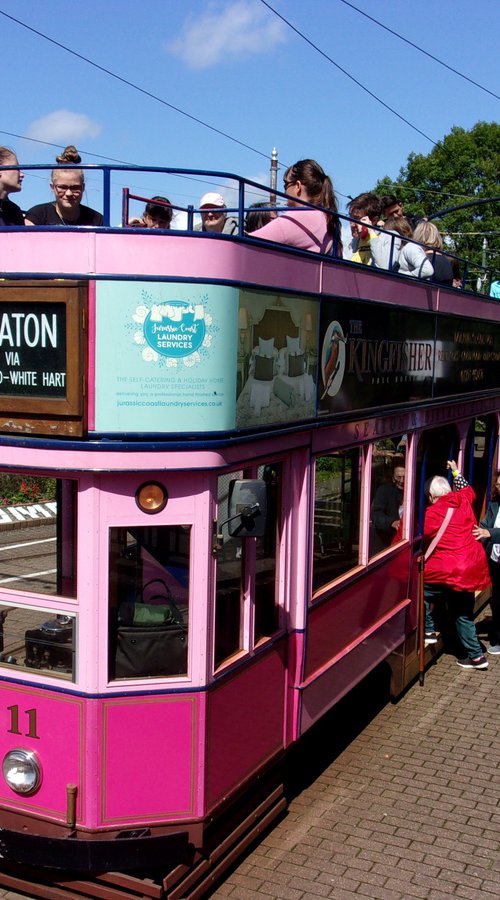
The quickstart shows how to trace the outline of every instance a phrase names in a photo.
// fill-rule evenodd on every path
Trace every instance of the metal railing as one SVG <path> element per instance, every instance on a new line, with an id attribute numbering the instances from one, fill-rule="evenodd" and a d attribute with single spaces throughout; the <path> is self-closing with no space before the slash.
<path id="1" fill-rule="evenodd" d="M 245 232 L 245 217 L 253 205 L 247 202 L 250 193 L 255 193 L 260 197 L 268 195 L 269 203 L 261 209 L 282 213 L 289 198 L 285 192 L 226 171 L 153 166 L 136 166 L 120 164 L 93 164 L 59 165 L 35 164 L 21 166 L 6 165 L 0 167 L 0 171 L 16 169 L 27 172 L 62 170 L 76 170 L 92 173 L 100 173 L 102 180 L 102 192 L 103 226 L 92 226 L 92 230 L 116 228 L 129 230 L 129 200 L 152 202 L 156 192 L 151 197 L 131 192 L 130 188 L 120 185 L 121 207 L 121 225 L 115 226 L 111 225 L 113 189 L 112 176 L 134 173 L 193 180 L 200 184 L 211 185 L 232 182 L 234 187 L 226 186 L 226 190 L 237 191 L 238 199 L 237 205 L 225 207 L 225 213 L 237 216 L 238 226 L 237 237 L 264 245 L 264 241 Z M 476 293 L 489 294 L 491 284 L 500 278 L 500 272 L 492 267 L 473 263 L 446 250 L 441 251 L 432 248 L 431 263 L 440 252 L 460 269 L 460 286 Z M 338 257 L 339 245 L 342 241 L 342 222 L 348 226 L 356 220 L 346 215 L 334 213 L 337 227 L 327 254 L 323 254 L 326 258 Z M 380 234 L 387 235 L 390 244 L 387 264 L 378 271 L 392 271 L 396 258 L 396 243 L 401 241 L 400 235 L 376 225 L 373 230 Z M 200 215 L 201 210 L 192 204 L 185 205 L 172 203 L 171 208 L 176 212 L 186 214 L 185 232 L 194 232 L 195 216 Z M 321 210 L 328 215 L 332 214 L 331 210 L 294 198 L 294 203 L 306 210 Z M 301 254 L 309 252 L 288 247 L 287 251 Z M 356 266 L 364 264 L 348 260 L 343 262 Z M 60 225 L 42 227 L 59 231 Z M 160 233 L 168 234 L 168 230 L 158 229 Z M 407 243 L 419 243 L 408 238 Z M 231 239 L 231 235 L 223 235 L 227 239 Z M 483 290 L 476 290 L 480 284 Z"/>

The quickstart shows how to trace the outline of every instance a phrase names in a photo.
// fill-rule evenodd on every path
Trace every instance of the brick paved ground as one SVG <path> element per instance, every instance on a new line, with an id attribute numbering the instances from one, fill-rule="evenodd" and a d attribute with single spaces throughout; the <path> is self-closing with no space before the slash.
<path id="1" fill-rule="evenodd" d="M 427 673 L 424 689 L 416 685 L 395 705 L 385 703 L 386 676 L 382 668 L 347 697 L 318 727 L 310 732 L 291 762 L 302 778 L 294 783 L 289 812 L 266 836 L 212 894 L 211 898 L 295 900 L 369 898 L 373 900 L 451 900 L 490 900 L 500 897 L 500 738 L 500 658 L 491 658 L 488 672 L 470 672 L 458 669 L 453 656 L 443 655 Z M 0 889 L 0 899 L 22 900 L 23 895 Z"/>
<path id="2" fill-rule="evenodd" d="M 414 686 L 396 705 L 387 704 L 337 756 L 335 732 L 363 716 L 363 696 L 358 690 L 313 738 L 305 756 L 313 770 L 314 780 L 293 798 L 287 814 L 210 897 L 249 900 L 254 897 L 300 900 L 325 897 L 340 900 L 357 897 L 385 900 L 448 900 L 452 897 L 473 900 L 490 900 L 500 897 L 500 738 L 500 658 L 491 657 L 488 672 L 460 670 L 453 656 L 443 655 L 427 674 L 424 687 Z M 314 743 L 323 760 L 314 767 Z M 325 742 L 333 745 L 329 760 Z"/>

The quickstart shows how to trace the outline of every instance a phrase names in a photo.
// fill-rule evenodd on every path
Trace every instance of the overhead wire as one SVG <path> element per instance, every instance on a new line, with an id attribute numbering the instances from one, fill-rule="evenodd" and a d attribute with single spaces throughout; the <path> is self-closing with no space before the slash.
<path id="1" fill-rule="evenodd" d="M 396 110 L 388 104 L 345 69 L 302 32 L 301 30 L 294 25 L 265 0 L 261 0 L 261 3 L 271 12 L 284 23 L 317 52 L 370 96 L 378 103 L 419 134 L 436 147 L 439 143 L 429 136 Z"/>
<path id="2" fill-rule="evenodd" d="M 500 100 L 500 96 L 495 93 L 488 88 L 443 61 L 394 30 L 390 28 L 364 11 L 360 9 L 348 0 L 339 0 L 343 3 L 378 26 L 407 44 L 461 78 L 495 98 Z"/>
<path id="3" fill-rule="evenodd" d="M 269 155 L 221 130 L 163 99 L 70 48 L 4 11 L 0 10 L 1 15 L 95 68 L 135 90 L 172 109 L 180 114 L 251 151 L 269 160 Z M 276 10 L 265 0 L 260 1 L 292 30 L 374 99 L 433 144 L 437 146 L 436 142 L 386 103 L 344 69 L 316 45 L 304 34 Z M 39 139 L 0 130 L 0 133 L 21 139 L 59 148 L 61 145 Z M 126 165 L 134 165 L 129 162 L 104 155 L 83 150 L 86 155 Z M 457 194 L 447 194 L 443 192 L 434 192 L 443 196 L 458 197 L 464 196 Z M 349 196 L 337 190 L 338 194 L 350 200 Z M 358 9 L 347 2 L 354 10 Z M 385 28 L 382 24 L 374 20 L 378 24 Z M 279 164 L 281 168 L 285 164 Z"/>
<path id="4" fill-rule="evenodd" d="M 263 152 L 239 139 L 191 114 L 153 93 L 79 53 L 69 47 L 0 9 L 1 15 L 36 35 L 111 77 L 144 95 L 184 116 L 192 121 L 202 125 L 217 134 L 269 160 L 269 154 Z"/>
<path id="5" fill-rule="evenodd" d="M 0 129 L 0 134 L 31 142 L 35 142 L 40 144 L 58 149 L 63 149 L 63 145 L 35 138 L 29 137 L 8 131 Z M 82 153 L 89 156 L 127 166 L 136 166 L 136 164 L 128 161 L 115 158 L 93 152 L 80 148 Z M 178 178 L 189 181 L 192 181 L 199 185 L 212 186 L 212 182 L 201 177 L 191 176 L 186 174 L 174 173 L 168 173 L 170 177 Z M 121 188 L 126 186 L 130 189 L 145 190 L 142 186 L 128 183 L 127 185 L 120 184 L 116 185 Z M 33 178 L 43 179 L 44 176 L 35 171 L 31 170 L 27 174 Z M 253 189 L 247 187 L 247 192 L 249 196 L 261 197 L 260 193 Z M 192 194 L 180 194 L 177 191 L 177 196 L 183 196 L 190 199 Z M 86 181 L 87 185 L 90 179 L 88 177 Z M 148 174 L 143 171 L 141 174 Z"/>

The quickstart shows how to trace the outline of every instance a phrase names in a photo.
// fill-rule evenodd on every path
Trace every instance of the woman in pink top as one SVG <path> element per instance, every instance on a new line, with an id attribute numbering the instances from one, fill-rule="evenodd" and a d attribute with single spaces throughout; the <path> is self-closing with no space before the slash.
<path id="1" fill-rule="evenodd" d="M 340 230 L 337 213 L 338 207 L 331 180 L 316 161 L 308 159 L 297 162 L 286 171 L 284 177 L 284 189 L 288 199 L 288 211 L 280 215 L 264 226 L 252 232 L 252 236 L 289 245 L 301 249 L 322 253 L 330 253 L 336 237 L 337 256 L 342 256 L 342 246 L 340 240 Z M 331 210 L 331 214 L 304 206 L 304 202 Z"/>

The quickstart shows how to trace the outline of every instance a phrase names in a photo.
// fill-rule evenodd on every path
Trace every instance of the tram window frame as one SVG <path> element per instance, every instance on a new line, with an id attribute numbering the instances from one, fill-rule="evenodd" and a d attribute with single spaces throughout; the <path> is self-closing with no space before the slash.
<path id="1" fill-rule="evenodd" d="M 29 544 L 24 538 L 30 523 L 37 527 L 53 526 L 55 533 L 54 538 L 46 538 L 47 542 L 55 540 L 55 569 L 40 572 L 40 576 L 55 574 L 55 587 L 44 590 L 43 585 L 37 589 L 26 587 L 26 576 L 17 578 L 9 574 L 9 581 L 2 580 L 0 571 L 0 591 L 26 598 L 27 602 L 32 598 L 40 598 L 45 603 L 48 597 L 65 601 L 77 601 L 78 572 L 77 568 L 78 546 L 78 479 L 69 477 L 61 478 L 50 472 L 30 472 L 30 474 L 1 470 L 0 477 L 18 478 L 20 492 L 26 484 L 26 490 L 33 489 L 43 479 L 54 483 L 54 499 L 38 502 L 32 498 L 32 503 L 14 502 L 3 508 L 8 510 L 17 507 L 17 514 L 14 520 L 23 530 L 23 540 L 16 542 Z M 40 511 L 44 504 L 54 503 L 61 508 L 61 513 L 54 516 L 31 516 L 29 510 Z M 16 581 L 25 582 L 21 587 L 3 587 L 8 584 L 13 585 Z M 7 543 L 13 543 L 11 538 Z M 17 515 L 22 515 L 20 520 Z"/>
<path id="2" fill-rule="evenodd" d="M 282 459 L 271 459 L 243 468 L 219 473 L 217 477 L 217 533 L 224 535 L 222 553 L 215 553 L 213 629 L 213 674 L 216 675 L 237 660 L 252 654 L 266 644 L 273 641 L 284 629 L 284 612 L 283 543 L 284 539 L 283 486 L 285 463 Z M 265 478 L 267 469 L 271 478 L 279 468 L 277 495 L 275 499 L 275 517 L 269 491 L 267 517 L 268 527 L 273 529 L 273 535 L 267 530 L 263 537 L 232 538 L 227 531 L 229 485 L 232 480 Z M 269 593 L 267 589 L 266 576 L 260 581 L 259 574 L 269 570 L 258 565 L 258 560 L 266 558 L 264 554 L 270 549 L 274 553 L 272 609 L 269 608 Z M 224 585 L 222 567 L 226 564 L 226 581 L 230 574 L 229 567 L 233 569 L 232 583 L 219 588 L 219 584 Z M 235 607 L 237 603 L 238 615 L 231 624 L 231 613 Z M 270 628 L 264 626 L 266 621 L 272 623 Z M 234 625 L 227 633 L 228 626 Z M 238 600 L 234 597 L 238 590 Z"/>
<path id="3" fill-rule="evenodd" d="M 360 569 L 362 563 L 363 527 L 361 507 L 362 499 L 362 486 L 366 471 L 366 459 L 362 451 L 363 447 L 359 446 L 344 448 L 317 455 L 314 459 L 311 496 L 311 523 L 312 527 L 311 544 L 311 604 L 320 600 L 331 587 Z M 327 482 L 326 478 L 318 479 L 318 460 L 345 459 L 351 454 L 351 497 L 348 507 L 348 516 L 346 520 L 342 519 L 340 523 L 331 522 L 332 535 L 338 534 L 333 543 L 337 543 L 337 558 L 350 546 L 357 546 L 357 553 L 346 560 L 345 566 L 337 559 L 336 571 L 320 581 L 315 580 L 315 558 L 325 559 L 324 543 L 316 526 L 319 520 L 317 507 L 318 495 L 317 486 L 319 481 Z M 343 490 L 340 495 L 341 514 L 345 496 Z M 355 478 L 353 491 L 352 486 L 353 473 Z M 352 517 L 353 509 L 357 514 Z M 348 533 L 344 530 L 347 523 Z M 332 548 L 332 556 L 336 552 Z M 323 471 L 329 471 L 326 467 Z M 338 532 L 339 527 L 343 530 Z"/>
<path id="4" fill-rule="evenodd" d="M 192 615 L 191 602 L 193 535 L 193 523 L 166 522 L 146 523 L 141 522 L 133 524 L 116 524 L 108 527 L 108 680 L 114 685 L 124 682 L 158 679 L 186 679 L 190 676 L 189 661 L 190 633 Z M 170 547 L 173 538 L 176 544 L 175 548 Z M 188 562 L 184 565 L 180 564 L 183 558 Z"/>
<path id="5" fill-rule="evenodd" d="M 76 670 L 78 638 L 78 618 L 75 611 L 64 610 L 59 607 L 51 607 L 18 602 L 9 602 L 2 599 L 0 603 L 0 671 L 5 670 L 17 673 L 35 674 L 40 677 L 61 679 L 75 683 L 76 679 Z"/>
<path id="6" fill-rule="evenodd" d="M 367 460 L 366 475 L 369 480 L 369 504 L 367 512 L 368 526 L 368 561 L 372 560 L 390 549 L 400 545 L 405 539 L 407 531 L 404 520 L 404 512 L 409 509 L 409 451 L 412 437 L 406 434 L 391 435 L 372 442 Z M 394 486 L 400 491 L 400 476 L 396 475 L 396 469 L 404 469 L 404 479 L 403 492 L 398 501 Z M 382 471 L 377 474 L 375 469 L 380 467 L 382 461 Z M 397 528 L 393 527 L 396 520 L 399 524 Z"/>

